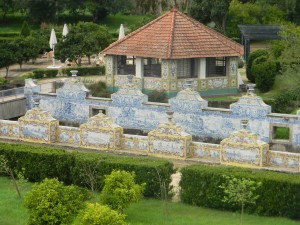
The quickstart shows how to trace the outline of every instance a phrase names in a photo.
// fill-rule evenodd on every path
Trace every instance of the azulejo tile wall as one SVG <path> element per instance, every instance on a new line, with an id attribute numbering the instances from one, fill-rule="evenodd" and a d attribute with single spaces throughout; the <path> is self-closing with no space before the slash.
<path id="1" fill-rule="evenodd" d="M 271 113 L 271 107 L 265 104 L 261 98 L 253 94 L 247 94 L 243 96 L 235 103 L 231 104 L 230 109 L 221 109 L 211 108 L 207 106 L 207 101 L 202 98 L 199 93 L 190 88 L 178 92 L 177 96 L 169 100 L 169 104 L 165 103 L 149 103 L 147 97 L 135 84 L 125 85 L 112 95 L 111 99 L 97 98 L 88 96 L 88 90 L 79 82 L 69 81 L 60 89 L 58 89 L 57 94 L 38 94 L 41 99 L 40 104 L 40 108 L 49 112 L 59 121 L 74 122 L 81 124 L 87 122 L 90 116 L 92 108 L 104 109 L 109 117 L 116 123 L 125 128 L 134 129 L 139 129 L 148 132 L 156 128 L 158 124 L 167 122 L 165 115 L 166 110 L 172 109 L 175 112 L 173 121 L 190 134 L 204 140 L 211 138 L 219 140 L 229 137 L 230 134 L 240 129 L 240 121 L 244 119 L 249 120 L 249 130 L 254 133 L 260 136 L 261 140 L 268 142 L 272 141 L 273 126 L 281 126 L 290 128 L 291 134 L 287 142 L 295 147 L 300 146 L 300 122 L 299 115 L 295 115 Z M 34 95 L 28 95 L 29 102 L 33 100 Z M 32 87 L 26 87 L 28 90 Z"/>
<path id="2" fill-rule="evenodd" d="M 187 160 L 185 159 L 237 166 L 250 167 L 298 172 L 300 172 L 300 154 L 274 151 L 270 151 L 268 144 L 260 140 L 258 135 L 254 134 L 247 130 L 240 130 L 230 135 L 230 137 L 223 140 L 220 145 L 200 142 L 193 142 L 191 135 L 184 131 L 182 127 L 171 121 L 159 124 L 157 128 L 149 132 L 148 136 L 129 135 L 123 134 L 123 128 L 113 122 L 112 119 L 100 113 L 92 117 L 78 128 L 63 126 L 58 126 L 58 121 L 52 118 L 49 113 L 35 107 L 33 110 L 29 110 L 26 115 L 17 122 L 11 121 L 0 120 L 0 137 L 8 138 L 8 136 L 13 139 L 40 143 L 42 142 L 52 144 L 56 142 L 68 145 L 103 150 L 115 151 L 116 149 L 142 152 L 154 156 Z"/>
<path id="3" fill-rule="evenodd" d="M 266 153 L 269 149 L 269 145 L 267 143 L 263 142 L 259 139 L 258 135 L 253 134 L 247 130 L 242 130 L 237 132 L 232 133 L 229 137 L 221 141 L 220 148 L 220 163 L 227 165 L 236 165 L 241 166 L 263 168 L 261 167 L 266 166 Z"/>
<path id="4" fill-rule="evenodd" d="M 99 114 L 90 118 L 87 123 L 80 125 L 80 141 L 81 139 L 80 145 L 81 147 L 94 148 L 102 150 L 115 150 L 120 149 L 121 145 L 121 140 L 123 133 L 123 128 L 113 122 L 111 119 L 100 112 Z"/>
<path id="5" fill-rule="evenodd" d="M 27 111 L 27 112 L 23 117 L 19 118 L 18 122 L 19 130 L 19 135 L 20 139 L 26 141 L 33 142 L 52 143 L 57 141 L 57 132 L 58 124 L 59 124 L 58 120 L 54 119 L 49 112 L 41 110 L 42 109 L 37 108 L 33 108 L 32 110 Z"/>
<path id="6" fill-rule="evenodd" d="M 190 151 L 189 147 L 192 140 L 192 136 L 184 131 L 181 127 L 172 122 L 167 122 L 169 123 L 159 124 L 157 129 L 150 131 L 148 135 L 149 139 L 149 155 L 158 155 L 171 158 L 182 158 L 184 159 L 190 156 Z"/>

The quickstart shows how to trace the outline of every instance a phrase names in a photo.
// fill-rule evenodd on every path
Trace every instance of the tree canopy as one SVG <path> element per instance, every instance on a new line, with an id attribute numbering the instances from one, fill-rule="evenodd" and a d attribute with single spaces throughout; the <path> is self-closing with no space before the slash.
<path id="1" fill-rule="evenodd" d="M 61 61 L 65 61 L 67 58 L 71 60 L 75 60 L 76 64 L 81 65 L 81 57 L 86 54 L 89 59 L 89 63 L 91 54 L 97 54 L 103 49 L 108 46 L 111 41 L 111 36 L 108 31 L 106 27 L 89 22 L 81 22 L 74 26 L 71 26 L 68 34 L 64 40 L 59 42 L 56 47 L 57 52 L 61 60 Z"/>

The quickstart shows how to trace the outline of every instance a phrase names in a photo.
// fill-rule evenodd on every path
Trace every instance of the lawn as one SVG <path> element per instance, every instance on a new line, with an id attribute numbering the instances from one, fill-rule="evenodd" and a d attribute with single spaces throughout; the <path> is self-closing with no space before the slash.
<path id="1" fill-rule="evenodd" d="M 118 30 L 120 26 L 120 24 L 124 24 L 125 26 L 126 32 L 127 34 L 127 28 L 132 25 L 137 23 L 141 20 L 142 20 L 143 16 L 133 15 L 124 15 L 119 13 L 115 15 L 109 15 L 103 20 L 99 22 L 99 24 L 104 25 L 106 25 L 110 33 L 114 34 L 118 33 Z M 16 14 L 12 15 L 8 15 L 8 17 L 7 21 L 0 21 L 0 35 L 1 33 L 14 32 L 20 32 L 22 25 L 25 16 L 21 14 Z M 39 28 L 38 26 L 33 26 L 29 24 L 32 30 L 40 29 Z M 58 25 L 56 26 L 62 27 L 62 25 Z"/>
<path id="2" fill-rule="evenodd" d="M 106 25 L 110 33 L 118 33 L 118 29 L 120 28 L 120 24 L 124 24 L 125 29 L 125 33 L 128 34 L 128 30 L 127 29 L 134 24 L 138 23 L 141 19 L 142 21 L 143 16 L 133 15 L 124 15 L 119 13 L 115 15 L 108 15 L 105 19 L 101 21 L 101 25 L 102 24 Z"/>
<path id="3" fill-rule="evenodd" d="M 124 210 L 127 215 L 126 220 L 127 223 L 133 225 L 206 225 L 210 224 L 215 225 L 239 225 L 240 216 L 239 212 L 226 212 L 199 207 L 192 206 L 181 203 L 174 203 L 170 202 L 164 203 L 163 201 L 151 199 L 145 199 L 140 202 L 133 204 L 128 209 Z M 29 216 L 26 211 L 22 206 L 23 200 L 19 199 L 10 180 L 7 178 L 0 177 L 0 225 L 25 225 Z M 252 215 L 244 215 L 244 225 L 293 225 L 300 224 L 300 221 L 293 221 L 288 219 L 282 218 L 263 217 Z M 23 196 L 30 187 L 30 184 L 24 184 L 22 190 Z M 96 198 L 92 199 L 93 203 Z"/>

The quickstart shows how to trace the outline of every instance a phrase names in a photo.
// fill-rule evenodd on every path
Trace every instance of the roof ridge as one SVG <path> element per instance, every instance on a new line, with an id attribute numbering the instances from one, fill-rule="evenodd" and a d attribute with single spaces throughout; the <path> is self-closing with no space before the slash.
<path id="1" fill-rule="evenodd" d="M 102 52 L 108 50 L 118 44 L 121 43 L 129 38 L 134 35 L 140 32 L 146 28 L 150 26 L 154 23 L 160 20 L 171 13 L 172 13 L 170 10 L 169 12 L 162 15 L 158 17 L 150 22 L 135 30 L 130 33 L 124 37 L 119 40 L 116 41 L 110 44 L 108 47 L 101 51 Z"/>
<path id="2" fill-rule="evenodd" d="M 175 19 L 177 10 L 174 8 L 169 12 L 172 12 L 173 13 L 172 18 L 171 27 L 170 34 L 168 42 L 169 42 L 168 45 L 168 57 L 171 57 L 172 53 L 172 49 L 173 41 L 175 26 Z"/>
<path id="3" fill-rule="evenodd" d="M 202 27 L 207 28 L 202 30 L 204 31 L 215 37 L 223 43 L 230 47 L 231 48 L 236 51 L 238 51 L 238 47 L 239 43 L 236 42 L 229 38 L 223 34 L 218 32 L 211 28 L 192 18 L 179 11 L 177 11 L 179 14 L 187 19 L 197 26 L 198 26 Z M 229 44 L 227 41 L 225 43 L 222 38 L 229 40 Z M 232 47 L 232 44 L 236 46 Z M 221 39 L 220 36 L 222 37 Z"/>

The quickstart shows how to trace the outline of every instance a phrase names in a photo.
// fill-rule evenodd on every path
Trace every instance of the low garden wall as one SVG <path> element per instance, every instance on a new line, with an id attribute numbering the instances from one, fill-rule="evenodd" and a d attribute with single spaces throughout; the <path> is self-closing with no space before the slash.
<path id="1" fill-rule="evenodd" d="M 148 136 L 144 136 L 123 134 L 123 128 L 117 124 L 110 118 L 101 112 L 89 119 L 87 123 L 82 124 L 78 127 L 58 126 L 59 122 L 55 119 L 49 113 L 38 108 L 27 111 L 26 115 L 15 122 L 3 120 L 0 120 L 0 137 L 39 143 L 58 143 L 70 146 L 110 151 L 128 151 L 134 153 L 138 152 L 152 156 L 173 159 L 187 160 L 236 166 L 263 169 L 282 170 L 290 172 L 300 172 L 300 154 L 275 151 L 270 151 L 268 144 L 260 140 L 258 135 L 254 134 L 245 128 L 233 133 L 229 137 L 221 141 L 220 145 L 200 142 L 193 142 L 190 134 L 184 131 L 182 127 L 173 122 L 173 111 L 167 111 L 168 122 L 159 124 L 157 128 L 149 132 Z"/>
<path id="2" fill-rule="evenodd" d="M 174 122 L 178 125 L 182 127 L 184 131 L 204 142 L 207 140 L 221 140 L 229 137 L 230 134 L 240 129 L 240 121 L 246 119 L 249 121 L 248 129 L 252 132 L 259 135 L 261 140 L 268 143 L 275 143 L 289 145 L 295 148 L 300 147 L 300 112 L 296 115 L 272 113 L 271 106 L 265 104 L 261 98 L 252 93 L 249 93 L 243 96 L 236 102 L 230 105 L 230 109 L 215 108 L 209 107 L 207 101 L 201 98 L 198 92 L 194 91 L 190 88 L 178 92 L 177 96 L 169 100 L 169 103 L 149 103 L 147 97 L 136 85 L 136 83 L 126 85 L 108 98 L 98 98 L 90 96 L 89 92 L 79 80 L 75 78 L 71 78 L 65 82 L 64 86 L 58 89 L 55 94 L 36 93 L 40 99 L 40 108 L 51 113 L 54 118 L 63 122 L 71 122 L 80 124 L 86 123 L 91 116 L 96 115 L 99 110 L 103 111 L 107 115 L 117 124 L 126 129 L 137 129 L 148 132 L 157 128 L 159 124 L 167 122 L 165 115 L 166 110 L 174 110 Z M 29 103 L 35 98 L 33 86 L 27 85 L 25 88 L 25 94 Z M 286 129 L 288 137 L 281 139 L 276 136 L 276 129 Z"/>

